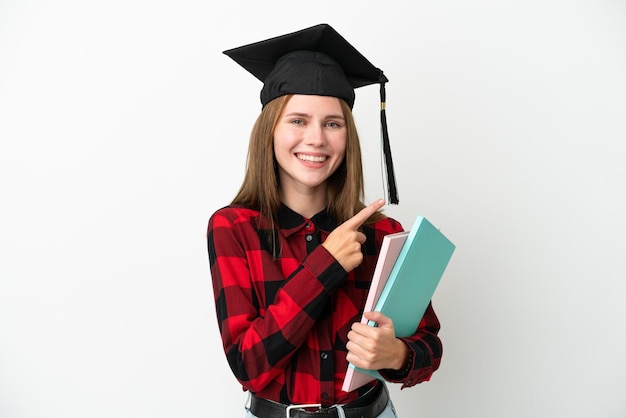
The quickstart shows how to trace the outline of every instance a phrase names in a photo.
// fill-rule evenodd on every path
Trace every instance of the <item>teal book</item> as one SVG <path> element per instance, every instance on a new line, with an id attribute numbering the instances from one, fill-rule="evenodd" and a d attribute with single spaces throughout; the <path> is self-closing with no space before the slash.
<path id="1" fill-rule="evenodd" d="M 409 232 L 402 232 L 385 236 L 381 248 L 364 311 L 378 311 L 393 319 L 396 336 L 403 337 L 412 335 L 416 330 L 429 304 L 455 249 L 455 245 L 425 218 L 418 216 Z M 376 370 L 364 370 L 350 364 L 348 368 L 342 389 L 347 392 L 354 390 L 375 379 L 384 380 Z M 363 318 L 362 322 L 373 326 L 377 325 Z"/>

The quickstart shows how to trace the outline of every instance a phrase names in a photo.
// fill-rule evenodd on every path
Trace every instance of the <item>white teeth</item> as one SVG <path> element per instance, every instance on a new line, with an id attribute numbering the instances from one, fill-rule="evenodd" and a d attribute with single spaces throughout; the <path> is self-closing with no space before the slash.
<path id="1" fill-rule="evenodd" d="M 327 159 L 326 158 L 325 156 L 316 156 L 301 154 L 297 154 L 297 156 L 300 160 L 312 162 L 323 162 Z"/>

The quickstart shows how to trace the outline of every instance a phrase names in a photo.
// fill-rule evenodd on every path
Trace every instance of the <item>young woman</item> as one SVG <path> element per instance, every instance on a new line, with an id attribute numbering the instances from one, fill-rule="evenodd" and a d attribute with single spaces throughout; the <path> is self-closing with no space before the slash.
<path id="1" fill-rule="evenodd" d="M 213 214 L 208 225 L 208 247 L 218 321 L 227 359 L 236 378 L 251 395 L 246 417 L 396 417 L 385 384 L 377 379 L 349 393 L 341 390 L 349 361 L 359 368 L 378 370 L 387 381 L 401 383 L 405 388 L 427 380 L 438 367 L 441 359 L 441 344 L 438 337 L 439 323 L 433 309 L 429 306 L 416 332 L 408 338 L 396 338 L 392 320 L 376 312 L 364 313 L 378 328 L 361 324 L 360 320 L 383 236 L 402 230 L 401 224 L 379 212 L 384 204 L 382 199 L 365 206 L 363 202 L 364 188 L 359 141 L 351 110 L 354 100 L 354 74 L 345 58 L 347 49 L 365 59 L 328 25 L 318 26 L 226 52 L 240 62 L 259 62 L 262 56 L 271 55 L 269 69 L 259 72 L 258 68 L 245 67 L 264 81 L 261 97 L 263 108 L 252 130 L 249 147 L 247 170 L 241 189 L 231 204 Z M 365 61 L 375 73 L 375 83 L 381 81 L 382 72 Z"/>

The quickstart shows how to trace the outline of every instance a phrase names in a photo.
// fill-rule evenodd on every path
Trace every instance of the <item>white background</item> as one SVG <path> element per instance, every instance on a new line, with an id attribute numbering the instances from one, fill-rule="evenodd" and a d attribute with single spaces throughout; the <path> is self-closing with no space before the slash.
<path id="1" fill-rule="evenodd" d="M 259 111 L 260 83 L 220 52 L 225 49 L 321 23 L 330 23 L 389 77 L 387 110 L 402 204 L 386 210 L 409 228 L 417 213 L 425 215 L 458 245 L 433 302 L 443 326 L 444 358 L 432 381 L 404 391 L 391 387 L 401 417 L 626 417 L 624 375 L 626 371 L 626 268 L 624 263 L 626 156 L 626 5 L 620 1 L 367 1 L 267 2 L 150 1 L 0 0 L 0 418 L 98 418 L 241 417 L 244 395 L 228 368 L 217 329 L 205 242 L 206 223 L 211 213 L 231 200 L 242 181 L 249 131 Z M 377 86 L 358 90 L 355 111 L 365 152 L 368 202 L 383 195 L 380 164 Z"/>

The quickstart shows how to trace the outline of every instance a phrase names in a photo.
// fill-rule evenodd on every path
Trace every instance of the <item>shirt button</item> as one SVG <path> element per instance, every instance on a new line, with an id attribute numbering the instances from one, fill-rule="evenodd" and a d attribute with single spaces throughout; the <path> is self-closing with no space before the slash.
<path id="1" fill-rule="evenodd" d="M 311 223 L 309 222 L 307 222 L 305 226 L 307 229 L 311 227 Z"/>
<path id="2" fill-rule="evenodd" d="M 322 392 L 322 398 L 325 400 L 327 400 L 329 397 L 328 393 L 324 392 L 323 394 Z"/>
<path id="3" fill-rule="evenodd" d="M 310 242 L 310 240 L 311 242 L 313 238 L 312 235 L 306 235 L 306 241 Z"/>
<path id="4" fill-rule="evenodd" d="M 325 360 L 328 358 L 328 354 L 326 352 L 322 352 L 324 353 L 321 353 L 321 357 L 324 361 Z"/>

